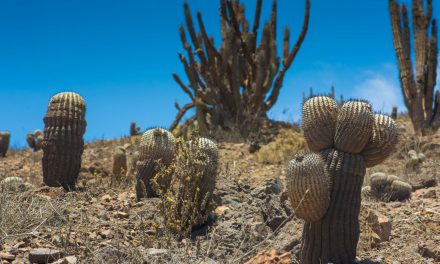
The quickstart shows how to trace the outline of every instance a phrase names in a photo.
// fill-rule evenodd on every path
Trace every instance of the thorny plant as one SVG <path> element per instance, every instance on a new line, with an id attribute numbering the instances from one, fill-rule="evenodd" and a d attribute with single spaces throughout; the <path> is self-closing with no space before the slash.
<path id="1" fill-rule="evenodd" d="M 159 213 L 160 212 L 164 220 L 164 226 L 168 231 L 179 239 L 181 239 L 188 236 L 194 226 L 206 221 L 208 215 L 212 208 L 212 204 L 210 200 L 212 193 L 203 193 L 200 183 L 205 175 L 205 168 L 208 164 L 197 144 L 193 144 L 197 141 L 197 136 L 193 135 L 190 141 L 185 141 L 181 138 L 176 139 L 176 157 L 174 162 L 168 167 L 163 167 L 151 181 L 153 188 L 161 200 Z M 163 181 L 170 184 L 166 186 L 162 185 Z"/>

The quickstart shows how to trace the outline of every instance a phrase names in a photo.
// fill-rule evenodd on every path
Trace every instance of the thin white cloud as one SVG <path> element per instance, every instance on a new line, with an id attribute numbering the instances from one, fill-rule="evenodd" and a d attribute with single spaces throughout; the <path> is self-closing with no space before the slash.
<path id="1" fill-rule="evenodd" d="M 402 99 L 400 84 L 394 80 L 396 78 L 390 78 L 383 75 L 379 73 L 370 72 L 368 77 L 362 79 L 354 88 L 354 92 L 356 97 L 365 99 L 369 101 L 373 106 L 373 110 L 382 112 L 389 113 L 395 104 L 398 108 L 400 112 L 405 110 Z"/>

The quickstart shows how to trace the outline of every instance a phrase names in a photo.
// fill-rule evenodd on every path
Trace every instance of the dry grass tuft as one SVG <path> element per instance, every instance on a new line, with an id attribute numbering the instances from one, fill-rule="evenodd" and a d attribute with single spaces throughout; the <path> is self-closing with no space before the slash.
<path id="1" fill-rule="evenodd" d="M 307 149 L 306 143 L 304 138 L 302 134 L 292 129 L 281 129 L 278 134 L 273 141 L 268 144 L 263 146 L 256 154 L 256 157 L 259 162 L 271 164 L 281 164 L 285 162 L 299 152 Z"/>

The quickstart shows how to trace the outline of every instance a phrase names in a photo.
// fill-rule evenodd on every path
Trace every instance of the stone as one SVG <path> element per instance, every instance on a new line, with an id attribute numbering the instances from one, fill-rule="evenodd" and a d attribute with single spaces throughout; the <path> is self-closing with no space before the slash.
<path id="1" fill-rule="evenodd" d="M 7 261 L 11 261 L 15 259 L 15 256 L 9 253 L 5 252 L 0 252 L 0 263 L 2 263 L 2 261 L 7 260 Z"/>
<path id="2" fill-rule="evenodd" d="M 56 261 L 61 258 L 63 254 L 59 250 L 55 249 L 45 248 L 34 248 L 36 249 L 31 249 L 29 253 L 29 261 L 32 263 L 36 263 L 41 264 L 50 263 Z"/>
<path id="3" fill-rule="evenodd" d="M 423 243 L 418 245 L 418 247 L 417 252 L 422 256 L 426 258 L 430 258 L 437 262 L 440 262 L 440 249 L 438 246 L 438 244 L 431 240 L 424 242 Z"/>
<path id="4" fill-rule="evenodd" d="M 59 261 L 53 262 L 53 264 L 76 264 L 78 261 L 76 256 L 67 256 L 67 257 L 57 260 Z"/>
<path id="5" fill-rule="evenodd" d="M 276 249 L 269 249 L 271 250 L 264 251 L 259 253 L 255 256 L 246 262 L 244 263 L 247 264 L 290 264 L 292 261 L 292 256 L 290 252 L 288 252 L 281 254 L 276 251 Z"/>
<path id="6" fill-rule="evenodd" d="M 223 216 L 229 209 L 230 211 L 230 208 L 226 206 L 222 205 L 217 207 L 216 207 L 214 211 L 215 216 L 218 217 Z"/>
<path id="7" fill-rule="evenodd" d="M 366 220 L 369 226 L 373 232 L 374 232 L 373 237 L 376 243 L 387 241 L 390 239 L 392 227 L 392 220 L 387 217 L 383 215 L 373 211 L 369 211 L 366 217 Z"/>

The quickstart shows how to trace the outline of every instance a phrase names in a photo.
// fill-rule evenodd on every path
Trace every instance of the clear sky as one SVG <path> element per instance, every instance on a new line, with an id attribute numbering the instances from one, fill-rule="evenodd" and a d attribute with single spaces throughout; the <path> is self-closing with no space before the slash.
<path id="1" fill-rule="evenodd" d="M 170 75 L 175 71 L 185 78 L 177 53 L 182 50 L 177 29 L 184 21 L 182 0 L 119 0 L 46 0 L 42 1 L 20 0 L 1 0 L 0 8 L 0 130 L 10 130 L 12 135 L 11 144 L 15 146 L 25 146 L 25 134 L 43 126 L 42 120 L 50 97 L 59 91 L 76 91 L 86 99 L 88 125 L 85 139 L 113 138 L 128 134 L 130 121 L 135 120 L 143 129 L 154 126 L 168 126 L 173 121 L 176 111 L 173 105 L 176 100 L 182 104 L 189 101 Z M 350 0 L 329 1 L 325 0 L 312 0 L 309 31 L 297 57 L 287 74 L 278 103 L 269 114 L 271 118 L 299 121 L 301 94 L 312 86 L 316 92 L 328 92 L 331 85 L 346 98 L 359 97 L 371 100 L 375 110 L 389 112 L 391 105 L 396 104 L 403 110 L 395 55 L 393 48 L 387 0 L 354 1 Z M 291 44 L 295 41 L 302 22 L 304 10 L 304 0 L 278 0 L 278 31 L 280 40 L 284 26 L 291 27 Z M 219 42 L 218 0 L 188 0 L 192 12 L 201 11 L 208 31 Z M 254 12 L 255 0 L 244 0 L 250 18 Z M 268 19 L 271 0 L 264 0 L 263 19 Z M 434 1 L 434 17 L 439 17 L 440 8 Z"/>

